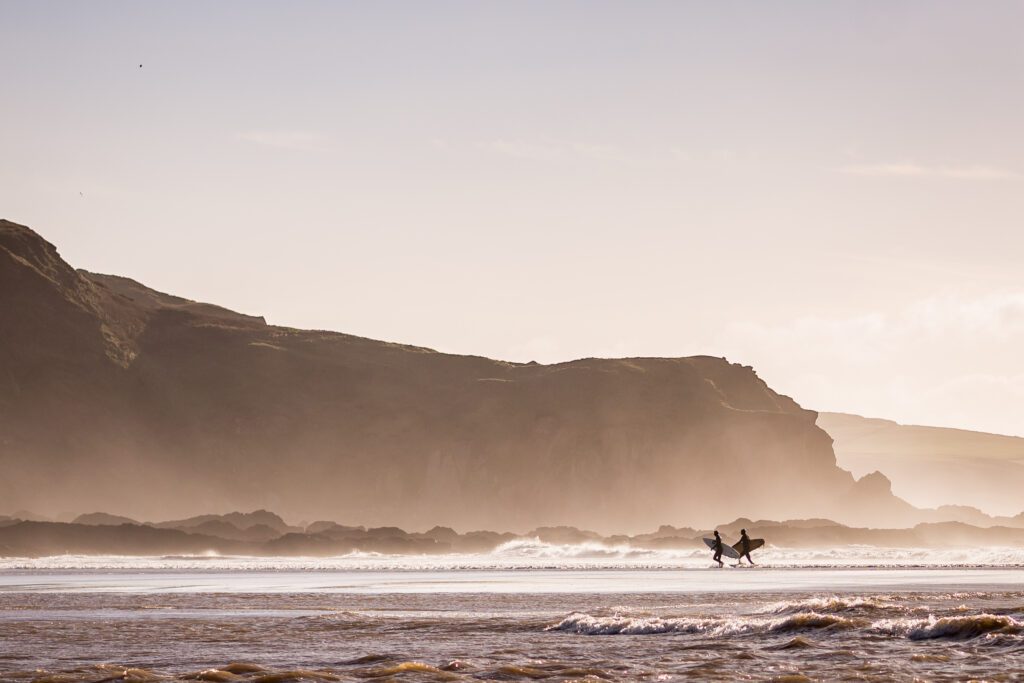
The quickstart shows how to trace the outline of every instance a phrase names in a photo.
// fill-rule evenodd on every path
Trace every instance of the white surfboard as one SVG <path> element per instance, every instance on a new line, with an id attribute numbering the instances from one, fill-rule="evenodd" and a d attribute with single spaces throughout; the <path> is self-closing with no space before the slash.
<path id="1" fill-rule="evenodd" d="M 722 543 L 722 552 L 723 556 L 738 560 L 740 556 L 738 552 L 729 545 L 723 540 Z M 715 543 L 715 539 L 706 537 L 702 539 L 710 549 L 714 550 Z"/>

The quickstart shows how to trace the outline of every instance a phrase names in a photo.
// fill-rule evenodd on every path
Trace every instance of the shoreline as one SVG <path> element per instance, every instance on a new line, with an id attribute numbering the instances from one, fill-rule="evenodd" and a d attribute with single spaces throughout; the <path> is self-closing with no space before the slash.
<path id="1" fill-rule="evenodd" d="M 685 594 L 702 593 L 928 591 L 1008 591 L 1024 585 L 1024 568 L 990 567 L 960 568 L 854 568 L 844 567 L 788 568 L 756 567 L 750 570 L 620 568 L 616 569 L 577 569 L 571 568 L 425 570 L 363 570 L 303 571 L 281 570 L 190 571 L 122 570 L 0 571 L 0 594 L 28 593 L 235 594 L 420 594 L 424 593 L 477 594 L 635 594 L 642 593 Z"/>

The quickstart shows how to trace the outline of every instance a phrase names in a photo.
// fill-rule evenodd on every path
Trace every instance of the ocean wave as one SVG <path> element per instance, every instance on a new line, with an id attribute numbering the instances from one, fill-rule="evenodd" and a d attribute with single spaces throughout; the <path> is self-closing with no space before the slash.
<path id="1" fill-rule="evenodd" d="M 913 609 L 924 609 L 922 608 L 911 608 L 897 602 L 893 596 L 888 595 L 866 596 L 848 596 L 842 597 L 834 596 L 816 597 L 798 600 L 777 602 L 766 606 L 757 612 L 764 614 L 786 614 L 810 611 L 830 614 L 855 613 L 861 614 L 884 613 L 888 612 L 905 613 Z"/>
<path id="2" fill-rule="evenodd" d="M 393 665 L 369 670 L 364 673 L 365 678 L 390 678 L 407 674 L 422 674 L 427 675 L 433 680 L 460 680 L 462 676 L 451 672 L 457 670 L 457 667 L 436 667 L 422 662 L 408 661 Z"/>
<path id="3" fill-rule="evenodd" d="M 769 622 L 767 630 L 774 633 L 783 633 L 795 631 L 828 629 L 833 630 L 843 630 L 855 628 L 864 625 L 863 621 L 831 614 L 824 614 L 816 612 L 801 612 L 780 620 Z"/>
<path id="4" fill-rule="evenodd" d="M 775 651 L 796 650 L 817 647 L 814 643 L 800 636 L 796 636 L 782 644 L 768 646 L 763 649 L 770 651 Z"/>
<path id="5" fill-rule="evenodd" d="M 688 560 L 707 555 L 707 552 L 695 549 L 662 550 L 638 548 L 627 544 L 617 545 L 608 545 L 598 542 L 587 542 L 575 544 L 555 544 L 543 541 L 538 538 L 512 540 L 502 544 L 488 554 L 493 557 L 499 558 L 590 559 L 619 559 Z"/>
<path id="6" fill-rule="evenodd" d="M 596 616 L 584 613 L 573 613 L 544 630 L 568 632 L 580 635 L 644 635 L 667 634 L 696 634 L 716 637 L 740 635 L 755 633 L 784 633 L 800 631 L 850 629 L 864 624 L 855 620 L 839 616 L 812 612 L 805 612 L 778 619 L 753 619 L 740 617 L 723 619 L 691 617 L 668 618 L 652 617 L 634 617 L 622 615 Z"/>
<path id="7" fill-rule="evenodd" d="M 905 619 L 884 620 L 872 624 L 871 630 L 882 634 L 902 636 L 914 640 L 948 639 L 957 640 L 965 640 L 988 634 L 1017 635 L 1024 632 L 1024 624 L 1009 616 L 985 613 L 981 614 L 938 617 L 930 616 L 926 619 L 909 620 Z"/>
<path id="8" fill-rule="evenodd" d="M 990 614 L 962 615 L 918 619 L 898 618 L 872 621 L 863 617 L 854 617 L 810 611 L 806 611 L 775 619 L 740 617 L 722 619 L 698 617 L 668 618 L 624 615 L 596 616 L 584 613 L 573 613 L 544 630 L 594 636 L 684 634 L 713 637 L 755 634 L 782 634 L 799 632 L 864 630 L 874 634 L 917 640 L 944 639 L 965 640 L 987 635 L 1015 636 L 1024 633 L 1024 624 L 1009 616 Z"/>
<path id="9" fill-rule="evenodd" d="M 726 625 L 722 621 L 711 619 L 643 617 L 631 617 L 618 615 L 602 617 L 581 613 L 573 613 L 563 619 L 557 624 L 547 627 L 545 631 L 559 631 L 573 633 L 580 635 L 638 635 L 676 633 L 693 634 L 726 634 L 718 631 Z"/>

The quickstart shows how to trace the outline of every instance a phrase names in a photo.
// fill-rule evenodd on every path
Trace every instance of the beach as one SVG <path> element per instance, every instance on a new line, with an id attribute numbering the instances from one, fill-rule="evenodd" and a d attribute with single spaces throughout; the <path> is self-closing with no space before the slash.
<path id="1" fill-rule="evenodd" d="M 186 680 L 482 680 L 964 680 L 1014 680 L 1024 669 L 1024 568 L 1009 562 L 987 566 L 895 562 L 918 551 L 887 551 L 890 564 L 824 563 L 790 553 L 788 565 L 711 569 L 704 553 L 688 561 L 661 556 L 623 557 L 622 550 L 602 557 L 579 550 L 571 557 L 559 557 L 477 555 L 460 557 L 364 556 L 338 558 L 110 557 L 7 558 L 0 563 L 0 678 L 13 681 Z"/>

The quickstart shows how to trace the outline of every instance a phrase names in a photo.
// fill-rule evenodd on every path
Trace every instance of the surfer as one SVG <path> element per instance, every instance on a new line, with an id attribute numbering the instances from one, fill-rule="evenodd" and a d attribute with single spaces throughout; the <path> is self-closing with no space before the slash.
<path id="1" fill-rule="evenodd" d="M 752 566 L 754 564 L 750 556 L 750 551 L 751 539 L 749 538 L 745 529 L 741 529 L 741 536 L 738 544 L 739 546 L 740 559 L 738 563 L 741 564 L 744 556 L 748 561 Z"/>
<path id="2" fill-rule="evenodd" d="M 713 560 L 719 563 L 720 568 L 724 567 L 724 564 L 721 559 L 723 552 L 723 542 L 719 533 L 716 529 L 714 532 L 714 543 L 712 548 L 714 552 Z"/>

